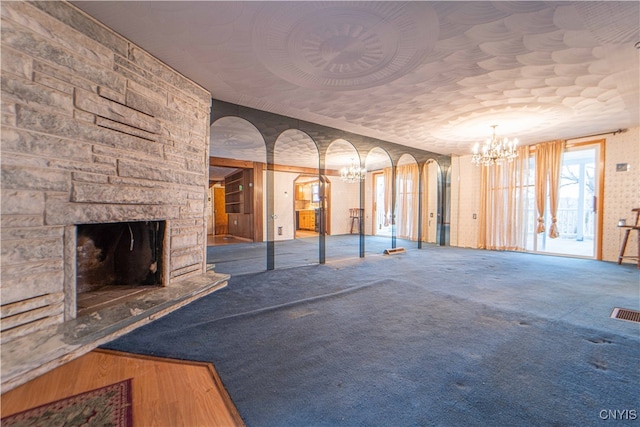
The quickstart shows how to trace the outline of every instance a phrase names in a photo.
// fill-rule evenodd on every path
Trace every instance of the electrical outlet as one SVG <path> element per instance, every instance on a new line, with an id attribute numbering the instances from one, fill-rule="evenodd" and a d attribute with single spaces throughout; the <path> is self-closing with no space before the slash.
<path id="1" fill-rule="evenodd" d="M 477 219 L 477 215 L 475 212 L 472 216 L 473 219 Z"/>

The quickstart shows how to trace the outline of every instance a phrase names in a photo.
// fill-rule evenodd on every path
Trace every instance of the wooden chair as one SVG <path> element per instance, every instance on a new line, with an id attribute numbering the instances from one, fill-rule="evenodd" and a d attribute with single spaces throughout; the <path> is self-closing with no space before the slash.
<path id="1" fill-rule="evenodd" d="M 354 228 L 357 222 L 357 226 L 356 230 L 359 234 L 360 233 L 360 229 L 363 209 L 357 208 L 350 208 L 349 211 L 351 223 L 350 232 L 350 234 L 353 234 Z"/>
<path id="2" fill-rule="evenodd" d="M 638 263 L 638 267 L 640 270 L 640 208 L 636 208 L 631 211 L 635 213 L 635 221 L 633 225 L 619 225 L 620 228 L 624 229 L 624 235 L 617 262 L 619 266 L 624 258 L 630 258 L 637 259 Z M 630 233 L 635 230 L 637 233 L 637 255 L 633 256 L 625 256 L 626 247 Z"/>

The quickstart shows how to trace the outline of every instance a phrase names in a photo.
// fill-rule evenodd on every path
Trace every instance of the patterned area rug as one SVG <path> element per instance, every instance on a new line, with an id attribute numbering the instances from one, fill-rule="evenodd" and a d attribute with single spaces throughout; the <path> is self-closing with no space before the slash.
<path id="1" fill-rule="evenodd" d="M 2 418 L 1 423 L 2 427 L 47 427 L 56 426 L 65 427 L 80 426 L 95 427 L 99 426 L 132 427 L 131 378 L 123 381 L 56 401 L 9 416 Z"/>

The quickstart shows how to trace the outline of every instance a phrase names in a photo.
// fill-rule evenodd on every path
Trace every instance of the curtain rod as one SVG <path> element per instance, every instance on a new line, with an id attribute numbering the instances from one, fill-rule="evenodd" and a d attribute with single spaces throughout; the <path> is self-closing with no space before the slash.
<path id="1" fill-rule="evenodd" d="M 615 135 L 619 133 L 623 133 L 627 131 L 627 129 L 623 129 L 621 128 L 614 131 L 605 132 L 577 137 L 569 138 L 564 141 L 566 141 L 591 137 L 600 136 L 604 135 L 611 134 Z"/>

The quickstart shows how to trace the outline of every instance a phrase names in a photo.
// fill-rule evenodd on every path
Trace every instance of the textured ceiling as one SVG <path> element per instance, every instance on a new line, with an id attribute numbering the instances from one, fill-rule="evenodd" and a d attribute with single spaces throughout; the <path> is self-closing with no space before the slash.
<path id="1" fill-rule="evenodd" d="M 525 144 L 605 132 L 639 125 L 640 80 L 639 63 L 640 2 L 536 2 L 522 1 L 382 2 L 304 1 L 294 2 L 148 1 L 142 2 L 94 1 L 72 3 L 209 90 L 214 98 L 443 154 L 468 154 L 473 143 L 488 137 L 494 124 L 499 135 L 519 138 Z M 289 142 L 300 136 L 290 135 Z"/>

